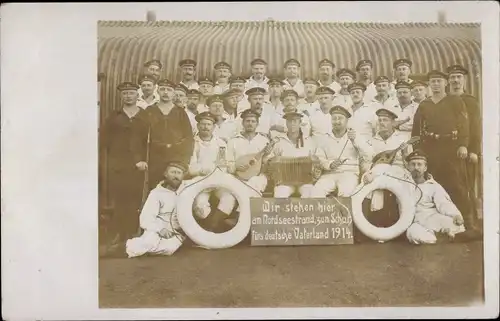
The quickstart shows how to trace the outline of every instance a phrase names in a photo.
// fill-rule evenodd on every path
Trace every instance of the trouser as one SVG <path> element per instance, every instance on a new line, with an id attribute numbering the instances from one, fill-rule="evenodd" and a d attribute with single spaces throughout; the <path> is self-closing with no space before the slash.
<path id="1" fill-rule="evenodd" d="M 291 196 L 294 192 L 298 191 L 300 194 L 302 198 L 309 198 L 311 193 L 311 189 L 313 188 L 313 184 L 302 184 L 304 185 L 297 186 L 293 186 L 279 185 L 274 188 L 274 197 L 277 198 L 287 198 Z"/>
<path id="2" fill-rule="evenodd" d="M 264 174 L 260 174 L 251 178 L 247 181 L 241 180 L 251 188 L 261 193 L 265 190 L 268 182 L 267 178 Z M 236 203 L 236 200 L 232 194 L 230 194 L 230 196 Z M 240 211 L 240 206 L 238 205 L 237 211 Z"/>
<path id="3" fill-rule="evenodd" d="M 406 232 L 406 235 L 410 243 L 417 244 L 432 244 L 436 243 L 437 239 L 435 233 L 438 232 L 446 232 L 453 235 L 466 231 L 463 225 L 458 226 L 453 223 L 453 218 L 451 217 L 437 213 L 431 215 L 427 218 L 421 222 L 415 222 L 410 226 Z"/>
<path id="4" fill-rule="evenodd" d="M 345 172 L 341 173 L 331 173 L 322 175 L 319 179 L 314 185 L 311 189 L 311 194 L 310 194 L 312 198 L 324 198 L 330 193 L 336 190 L 339 197 L 349 197 L 353 193 L 355 189 L 358 185 L 358 180 L 359 178 L 357 173 Z"/>
<path id="5" fill-rule="evenodd" d="M 235 205 L 236 200 L 232 194 L 228 190 L 221 188 L 212 188 L 202 191 L 195 199 L 195 207 L 194 211 L 197 217 L 204 219 L 210 214 L 211 210 L 209 199 L 211 194 L 214 193 L 217 198 L 219 199 L 218 210 L 228 215 L 230 215 Z"/>
<path id="6" fill-rule="evenodd" d="M 469 188 L 469 192 L 471 203 L 471 213 L 473 224 L 478 228 L 483 228 L 480 226 L 478 226 L 479 220 L 477 208 L 477 199 L 476 194 L 475 185 L 477 178 L 477 174 L 476 170 L 477 168 L 477 164 L 469 163 L 466 164 L 467 176 L 467 184 Z"/>

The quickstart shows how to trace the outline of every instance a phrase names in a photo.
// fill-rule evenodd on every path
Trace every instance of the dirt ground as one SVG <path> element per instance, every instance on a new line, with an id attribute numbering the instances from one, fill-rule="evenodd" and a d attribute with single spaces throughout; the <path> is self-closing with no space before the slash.
<path id="1" fill-rule="evenodd" d="M 99 297 L 101 308 L 182 308 L 273 307 L 322 307 L 441 306 L 465 306 L 483 300 L 483 265 L 482 242 L 463 244 L 443 244 L 427 246 L 413 246 L 404 242 L 392 242 L 384 244 L 365 244 L 326 246 L 282 247 L 253 247 L 241 245 L 225 250 L 211 251 L 185 246 L 171 257 L 147 257 L 131 259 L 101 259 L 99 265 L 100 284 Z"/>

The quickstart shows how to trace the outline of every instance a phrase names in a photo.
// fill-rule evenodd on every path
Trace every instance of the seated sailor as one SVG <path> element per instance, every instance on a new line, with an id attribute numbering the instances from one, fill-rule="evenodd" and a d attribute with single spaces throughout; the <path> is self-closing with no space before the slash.
<path id="1" fill-rule="evenodd" d="M 322 175 L 311 190 L 311 197 L 316 198 L 326 197 L 330 193 L 336 190 L 339 197 L 349 197 L 355 189 L 359 182 L 359 165 L 360 159 L 372 160 L 372 151 L 370 146 L 356 134 L 356 131 L 347 127 L 348 118 L 352 116 L 347 109 L 341 106 L 334 106 L 330 111 L 331 117 L 332 131 L 325 135 L 316 138 L 316 156 L 320 159 L 322 167 L 324 171 Z"/>
<path id="2" fill-rule="evenodd" d="M 185 235 L 181 232 L 177 217 L 176 208 L 176 203 L 180 192 L 187 186 L 187 182 L 183 182 L 184 176 L 187 171 L 187 166 L 181 162 L 175 161 L 170 161 L 164 173 L 164 179 L 150 192 L 139 216 L 140 226 L 144 231 L 141 236 L 130 239 L 126 242 L 125 248 L 129 258 L 141 256 L 147 253 L 161 255 L 172 255 L 181 246 L 185 239 Z"/>

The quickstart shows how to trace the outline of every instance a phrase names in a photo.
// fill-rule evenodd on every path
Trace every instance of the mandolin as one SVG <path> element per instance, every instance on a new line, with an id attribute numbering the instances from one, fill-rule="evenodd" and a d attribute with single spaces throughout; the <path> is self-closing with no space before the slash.
<path id="1" fill-rule="evenodd" d="M 403 149 L 402 145 L 395 149 L 381 152 L 374 156 L 371 168 L 378 164 L 391 164 L 393 163 L 398 152 Z M 407 145 L 411 145 L 419 141 L 421 137 L 417 136 L 415 136 L 406 142 Z"/>
<path id="2" fill-rule="evenodd" d="M 236 167 L 240 165 L 249 165 L 248 169 L 244 171 L 236 171 L 236 176 L 244 180 L 248 180 L 253 177 L 258 175 L 261 173 L 262 165 L 262 159 L 264 155 L 264 151 L 269 148 L 272 148 L 279 140 L 279 138 L 274 138 L 260 151 L 257 153 L 245 155 L 237 159 L 235 163 Z"/>

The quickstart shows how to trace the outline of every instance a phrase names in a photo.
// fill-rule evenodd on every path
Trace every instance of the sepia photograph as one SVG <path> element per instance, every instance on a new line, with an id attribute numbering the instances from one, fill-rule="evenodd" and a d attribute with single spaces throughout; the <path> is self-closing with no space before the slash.
<path id="1" fill-rule="evenodd" d="M 196 21 L 164 20 L 153 11 L 147 11 L 143 21 L 98 21 L 99 193 L 99 307 L 104 308 L 164 308 L 353 307 L 464 306 L 484 303 L 483 275 L 482 106 L 482 83 L 481 28 L 479 23 L 447 23 L 446 11 L 435 11 L 435 21 L 423 23 L 281 21 L 271 18 L 260 21 Z"/>

